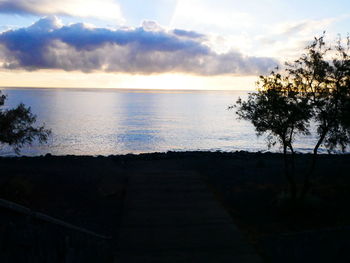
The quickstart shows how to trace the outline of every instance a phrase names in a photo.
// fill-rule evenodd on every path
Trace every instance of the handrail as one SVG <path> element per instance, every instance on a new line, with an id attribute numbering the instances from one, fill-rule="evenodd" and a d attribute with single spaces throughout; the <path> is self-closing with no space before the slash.
<path id="1" fill-rule="evenodd" d="M 80 232 L 99 238 L 104 239 L 110 239 L 113 237 L 105 236 L 101 235 L 89 230 L 74 225 L 47 215 L 39 212 L 34 211 L 29 208 L 10 201 L 6 200 L 0 198 L 0 207 L 2 207 L 13 211 L 16 212 L 27 215 L 36 219 L 37 219 L 50 223 L 57 225 Z"/>

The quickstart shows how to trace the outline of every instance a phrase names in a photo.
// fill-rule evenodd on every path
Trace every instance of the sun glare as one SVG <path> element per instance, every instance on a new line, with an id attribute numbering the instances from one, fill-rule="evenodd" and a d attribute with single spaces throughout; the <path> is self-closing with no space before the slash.
<path id="1" fill-rule="evenodd" d="M 0 72 L 3 87 L 53 87 L 82 88 L 107 88 L 130 89 L 149 89 L 168 90 L 172 89 L 177 90 L 253 90 L 255 87 L 256 76 L 236 77 L 230 75 L 224 76 L 195 76 L 187 74 L 165 74 L 143 75 L 104 73 L 97 73 L 91 74 L 79 72 L 69 72 L 53 70 L 42 70 L 34 72 L 22 71 L 18 72 Z"/>

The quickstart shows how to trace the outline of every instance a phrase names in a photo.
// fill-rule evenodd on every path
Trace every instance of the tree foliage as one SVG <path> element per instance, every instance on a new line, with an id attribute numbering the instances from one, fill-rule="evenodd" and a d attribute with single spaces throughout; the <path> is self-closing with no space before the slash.
<path id="1" fill-rule="evenodd" d="M 257 93 L 251 93 L 246 101 L 240 99 L 236 102 L 239 108 L 237 111 L 239 118 L 251 121 L 255 127 L 258 135 L 267 133 L 268 145 L 269 147 L 278 143 L 287 148 L 293 151 L 292 144 L 295 138 L 295 135 L 299 133 L 304 134 L 308 134 L 308 120 L 310 116 L 309 106 L 306 99 L 294 87 L 291 83 L 288 76 L 284 77 L 278 73 L 273 72 L 268 76 L 260 76 L 258 83 L 260 87 Z"/>
<path id="2" fill-rule="evenodd" d="M 340 148 L 343 152 L 350 141 L 348 125 L 349 113 L 348 105 L 350 89 L 350 68 L 349 45 L 349 38 L 345 48 L 340 37 L 335 46 L 326 46 L 323 35 L 319 38 L 316 38 L 311 45 L 307 47 L 307 52 L 292 64 L 287 64 L 287 70 L 293 77 L 294 85 L 307 97 L 312 108 L 312 117 L 317 127 L 318 141 L 314 149 L 315 155 L 322 144 L 331 151 Z"/>
<path id="3" fill-rule="evenodd" d="M 51 132 L 43 126 L 34 126 L 36 121 L 36 117 L 31 111 L 30 107 L 26 107 L 23 103 L 19 104 L 16 108 L 10 109 L 1 109 L 4 105 L 6 100 L 6 96 L 0 92 L 0 145 L 6 144 L 12 147 L 17 154 L 19 153 L 22 147 L 26 144 L 32 144 L 36 140 L 40 143 L 46 142 Z"/>

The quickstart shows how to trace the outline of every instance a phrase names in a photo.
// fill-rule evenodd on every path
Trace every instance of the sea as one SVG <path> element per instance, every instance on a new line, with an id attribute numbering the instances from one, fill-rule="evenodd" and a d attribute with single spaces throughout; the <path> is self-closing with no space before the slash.
<path id="1" fill-rule="evenodd" d="M 101 155 L 105 156 L 131 153 L 135 154 L 142 153 L 176 151 L 217 151 L 230 152 L 237 151 L 264 152 L 268 151 L 277 152 L 281 151 L 279 146 L 268 149 L 265 136 L 258 137 L 254 128 L 250 122 L 238 119 L 235 110 L 228 110 L 229 106 L 234 105 L 238 98 L 246 98 L 249 91 L 201 91 L 179 90 L 129 90 L 96 88 L 95 89 L 59 88 L 2 88 L 2 93 L 6 94 L 8 98 L 2 109 L 15 107 L 21 102 L 30 107 L 32 111 L 37 117 L 37 125 L 43 124 L 53 132 L 45 144 L 34 143 L 23 147 L 20 154 L 24 156 L 37 156 L 49 153 L 53 155 Z M 298 152 L 310 152 L 315 143 L 315 137 L 312 135 L 299 138 L 296 142 L 295 147 Z M 16 154 L 12 148 L 6 145 L 1 145 L 0 156 L 12 156 Z"/>

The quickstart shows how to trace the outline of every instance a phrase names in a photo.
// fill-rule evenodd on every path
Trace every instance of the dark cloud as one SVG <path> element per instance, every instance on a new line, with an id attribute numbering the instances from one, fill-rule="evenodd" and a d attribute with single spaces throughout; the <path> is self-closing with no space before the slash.
<path id="1" fill-rule="evenodd" d="M 21 14 L 28 13 L 30 10 L 21 4 L 21 2 L 17 1 L 0 1 L 0 7 L 1 13 L 17 13 Z"/>
<path id="2" fill-rule="evenodd" d="M 89 17 L 100 18 L 120 22 L 124 21 L 121 12 L 119 4 L 113 0 L 62 0 L 58 1 L 48 0 L 0 0 L 0 13 L 31 15 L 59 15 L 79 17 Z"/>
<path id="3" fill-rule="evenodd" d="M 205 36 L 205 35 L 198 33 L 194 31 L 190 31 L 179 29 L 174 29 L 173 32 L 175 35 L 184 37 L 193 38 L 204 38 Z"/>
<path id="4" fill-rule="evenodd" d="M 277 65 L 276 61 L 270 58 L 244 56 L 236 51 L 223 54 L 217 54 L 203 43 L 204 36 L 195 32 L 182 30 L 166 31 L 154 26 L 148 22 L 146 27 L 135 28 L 131 29 L 113 30 L 102 28 L 90 28 L 82 24 L 75 24 L 67 26 L 62 26 L 53 18 L 43 18 L 30 27 L 8 31 L 0 34 L 1 58 L 6 68 L 31 70 L 46 69 L 80 70 L 86 72 L 97 71 L 139 73 L 144 74 L 170 72 L 181 72 L 203 75 L 237 74 L 242 75 L 260 74 L 265 73 Z"/>

